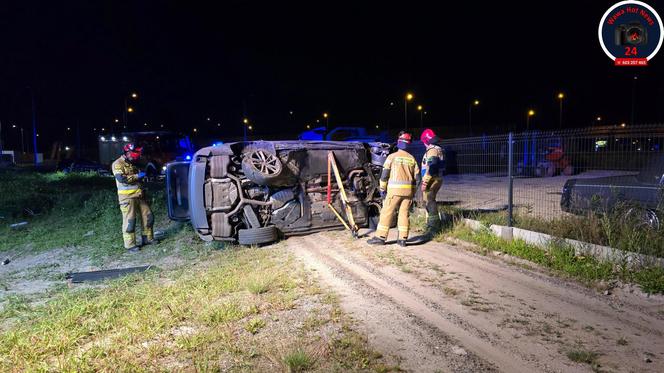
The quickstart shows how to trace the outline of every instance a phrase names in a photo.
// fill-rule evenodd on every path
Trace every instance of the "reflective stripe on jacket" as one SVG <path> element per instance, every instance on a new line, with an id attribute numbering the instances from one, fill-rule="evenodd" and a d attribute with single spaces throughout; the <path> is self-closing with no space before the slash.
<path id="1" fill-rule="evenodd" d="M 383 177 L 381 177 L 380 186 L 381 190 L 387 190 L 388 194 L 404 196 L 413 196 L 419 174 L 419 168 L 415 159 L 412 155 L 401 149 L 396 152 L 389 155 L 386 160 L 383 166 Z"/>
<path id="2" fill-rule="evenodd" d="M 130 198 L 137 198 L 142 196 L 142 186 L 138 177 L 138 170 L 136 166 L 126 160 L 124 156 L 122 156 L 112 163 L 112 168 L 113 174 L 116 180 L 116 185 L 118 190 L 118 194 L 121 201 Z"/>
<path id="3" fill-rule="evenodd" d="M 422 165 L 421 169 L 422 177 L 423 182 L 427 183 L 433 178 L 439 178 L 441 177 L 444 159 L 444 154 L 443 150 L 440 146 L 436 145 L 429 145 L 422 159 Z"/>

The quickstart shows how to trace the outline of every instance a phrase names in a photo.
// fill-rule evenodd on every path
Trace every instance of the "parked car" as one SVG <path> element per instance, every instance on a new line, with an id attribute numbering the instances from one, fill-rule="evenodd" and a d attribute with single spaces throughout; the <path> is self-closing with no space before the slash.
<path id="1" fill-rule="evenodd" d="M 102 176 L 108 176 L 112 175 L 108 166 L 104 165 L 100 163 L 84 159 L 66 159 L 61 161 L 60 161 L 57 167 L 59 171 L 60 170 L 66 173 L 75 172 L 95 172 Z"/>
<path id="2" fill-rule="evenodd" d="M 299 140 L 316 141 L 320 140 L 335 141 L 366 142 L 368 143 L 375 142 L 385 141 L 386 133 L 374 134 L 370 134 L 364 127 L 350 126 L 342 126 L 330 129 L 326 135 L 325 131 L 325 127 L 318 127 L 301 133 L 298 137 Z"/>
<path id="3" fill-rule="evenodd" d="M 355 220 L 359 227 L 366 226 L 380 211 L 381 201 L 378 191 L 378 181 L 383 163 L 389 152 L 389 145 L 380 143 L 339 142 L 325 141 L 257 141 L 230 143 L 201 149 L 193 155 L 191 162 L 174 162 L 167 165 L 166 176 L 169 217 L 174 220 L 190 220 L 196 232 L 203 240 L 234 241 L 247 245 L 268 243 L 274 241 L 281 235 L 299 235 L 317 231 L 343 228 L 342 224 L 327 205 L 327 194 L 328 152 L 334 153 Z M 331 203 L 339 212 L 343 211 L 338 189 L 335 185 L 331 192 Z"/>
<path id="4" fill-rule="evenodd" d="M 578 214 L 585 214 L 589 212 L 604 213 L 611 211 L 618 207 L 625 209 L 625 215 L 636 219 L 641 224 L 656 228 L 660 227 L 660 219 L 664 210 L 664 158 L 660 158 L 635 175 L 616 176 L 582 179 L 571 179 L 566 182 L 562 190 L 561 207 L 563 211 Z"/>

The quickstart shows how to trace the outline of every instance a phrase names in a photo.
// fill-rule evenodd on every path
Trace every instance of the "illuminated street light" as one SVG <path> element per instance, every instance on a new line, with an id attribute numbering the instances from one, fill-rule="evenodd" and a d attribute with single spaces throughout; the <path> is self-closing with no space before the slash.
<path id="1" fill-rule="evenodd" d="M 597 116 L 596 119 L 599 123 L 602 119 L 601 116 Z"/>
<path id="2" fill-rule="evenodd" d="M 138 99 L 138 95 L 135 91 L 130 93 L 129 92 L 129 96 L 125 95 L 124 99 L 123 126 L 128 126 L 128 118 L 127 113 L 132 113 L 134 112 L 134 108 L 129 106 L 128 104 L 128 100 L 131 99 L 136 100 Z M 119 122 L 120 121 L 116 119 L 115 123 Z M 112 127 L 111 130 L 112 132 Z"/>
<path id="3" fill-rule="evenodd" d="M 67 127 L 67 131 L 71 131 L 71 128 L 69 127 Z"/>
<path id="4" fill-rule="evenodd" d="M 561 93 L 558 93 L 557 97 L 559 100 L 559 129 L 562 129 L 563 108 L 563 103 L 565 96 L 563 92 L 559 92 Z"/>
<path id="5" fill-rule="evenodd" d="M 65 146 L 65 151 L 69 151 L 70 149 L 70 147 L 69 146 Z"/>
<path id="6" fill-rule="evenodd" d="M 480 104 L 480 102 L 478 99 L 474 99 L 469 105 L 468 109 L 469 115 L 469 132 L 471 136 L 473 132 L 472 129 L 472 109 Z"/>
<path id="7" fill-rule="evenodd" d="M 417 109 L 420 113 L 420 127 L 423 127 L 423 114 L 424 116 L 423 107 L 422 105 L 418 105 L 417 108 Z"/>
<path id="8" fill-rule="evenodd" d="M 323 112 L 323 116 L 326 120 L 325 129 L 325 134 L 326 136 L 329 130 L 329 116 L 327 112 L 325 112 L 324 114 Z"/>
<path id="9" fill-rule="evenodd" d="M 621 123 L 621 127 L 624 127 L 622 128 L 626 127 L 626 123 L 622 122 L 624 123 Z"/>
<path id="10" fill-rule="evenodd" d="M 193 128 L 193 132 L 196 133 L 197 132 L 197 128 Z"/>
<path id="11" fill-rule="evenodd" d="M 408 129 L 408 113 L 407 115 L 408 102 L 412 100 L 414 98 L 414 94 L 407 92 L 405 96 L 404 105 L 404 117 L 405 119 L 404 124 L 404 128 L 407 129 Z"/>
<path id="12" fill-rule="evenodd" d="M 310 129 L 311 127 L 308 123 L 306 126 L 307 129 Z"/>
<path id="13" fill-rule="evenodd" d="M 535 111 L 533 109 L 529 109 L 527 113 L 527 122 L 526 131 L 530 130 L 529 129 L 530 118 L 534 116 L 535 115 Z"/>
<path id="14" fill-rule="evenodd" d="M 115 124 L 116 123 L 119 123 L 119 119 L 115 118 L 117 119 L 114 119 Z"/>
<path id="15" fill-rule="evenodd" d="M 254 129 L 253 128 L 252 125 L 249 125 L 248 128 L 250 130 Z"/>
<path id="16" fill-rule="evenodd" d="M 244 124 L 248 124 L 249 122 L 248 118 L 244 118 L 243 121 Z"/>

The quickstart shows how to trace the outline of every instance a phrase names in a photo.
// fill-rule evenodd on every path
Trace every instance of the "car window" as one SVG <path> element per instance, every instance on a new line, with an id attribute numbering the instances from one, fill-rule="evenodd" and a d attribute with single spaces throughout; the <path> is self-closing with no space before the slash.
<path id="1" fill-rule="evenodd" d="M 639 173 L 638 177 L 639 181 L 646 183 L 660 183 L 663 175 L 664 175 L 664 157 L 660 157 L 654 161 L 647 166 Z"/>

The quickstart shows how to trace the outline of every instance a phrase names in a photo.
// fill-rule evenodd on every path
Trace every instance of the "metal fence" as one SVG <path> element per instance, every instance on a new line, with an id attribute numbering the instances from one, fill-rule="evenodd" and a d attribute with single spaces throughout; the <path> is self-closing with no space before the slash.
<path id="1" fill-rule="evenodd" d="M 521 133 L 452 139 L 441 141 L 446 153 L 446 176 L 438 198 L 439 202 L 468 210 L 483 211 L 509 211 L 522 216 L 531 216 L 547 220 L 561 217 L 569 213 L 582 214 L 602 203 L 604 208 L 611 208 L 618 202 L 624 201 L 641 203 L 645 208 L 656 210 L 660 206 L 664 167 L 664 125 L 598 127 L 552 132 L 536 131 Z"/>

